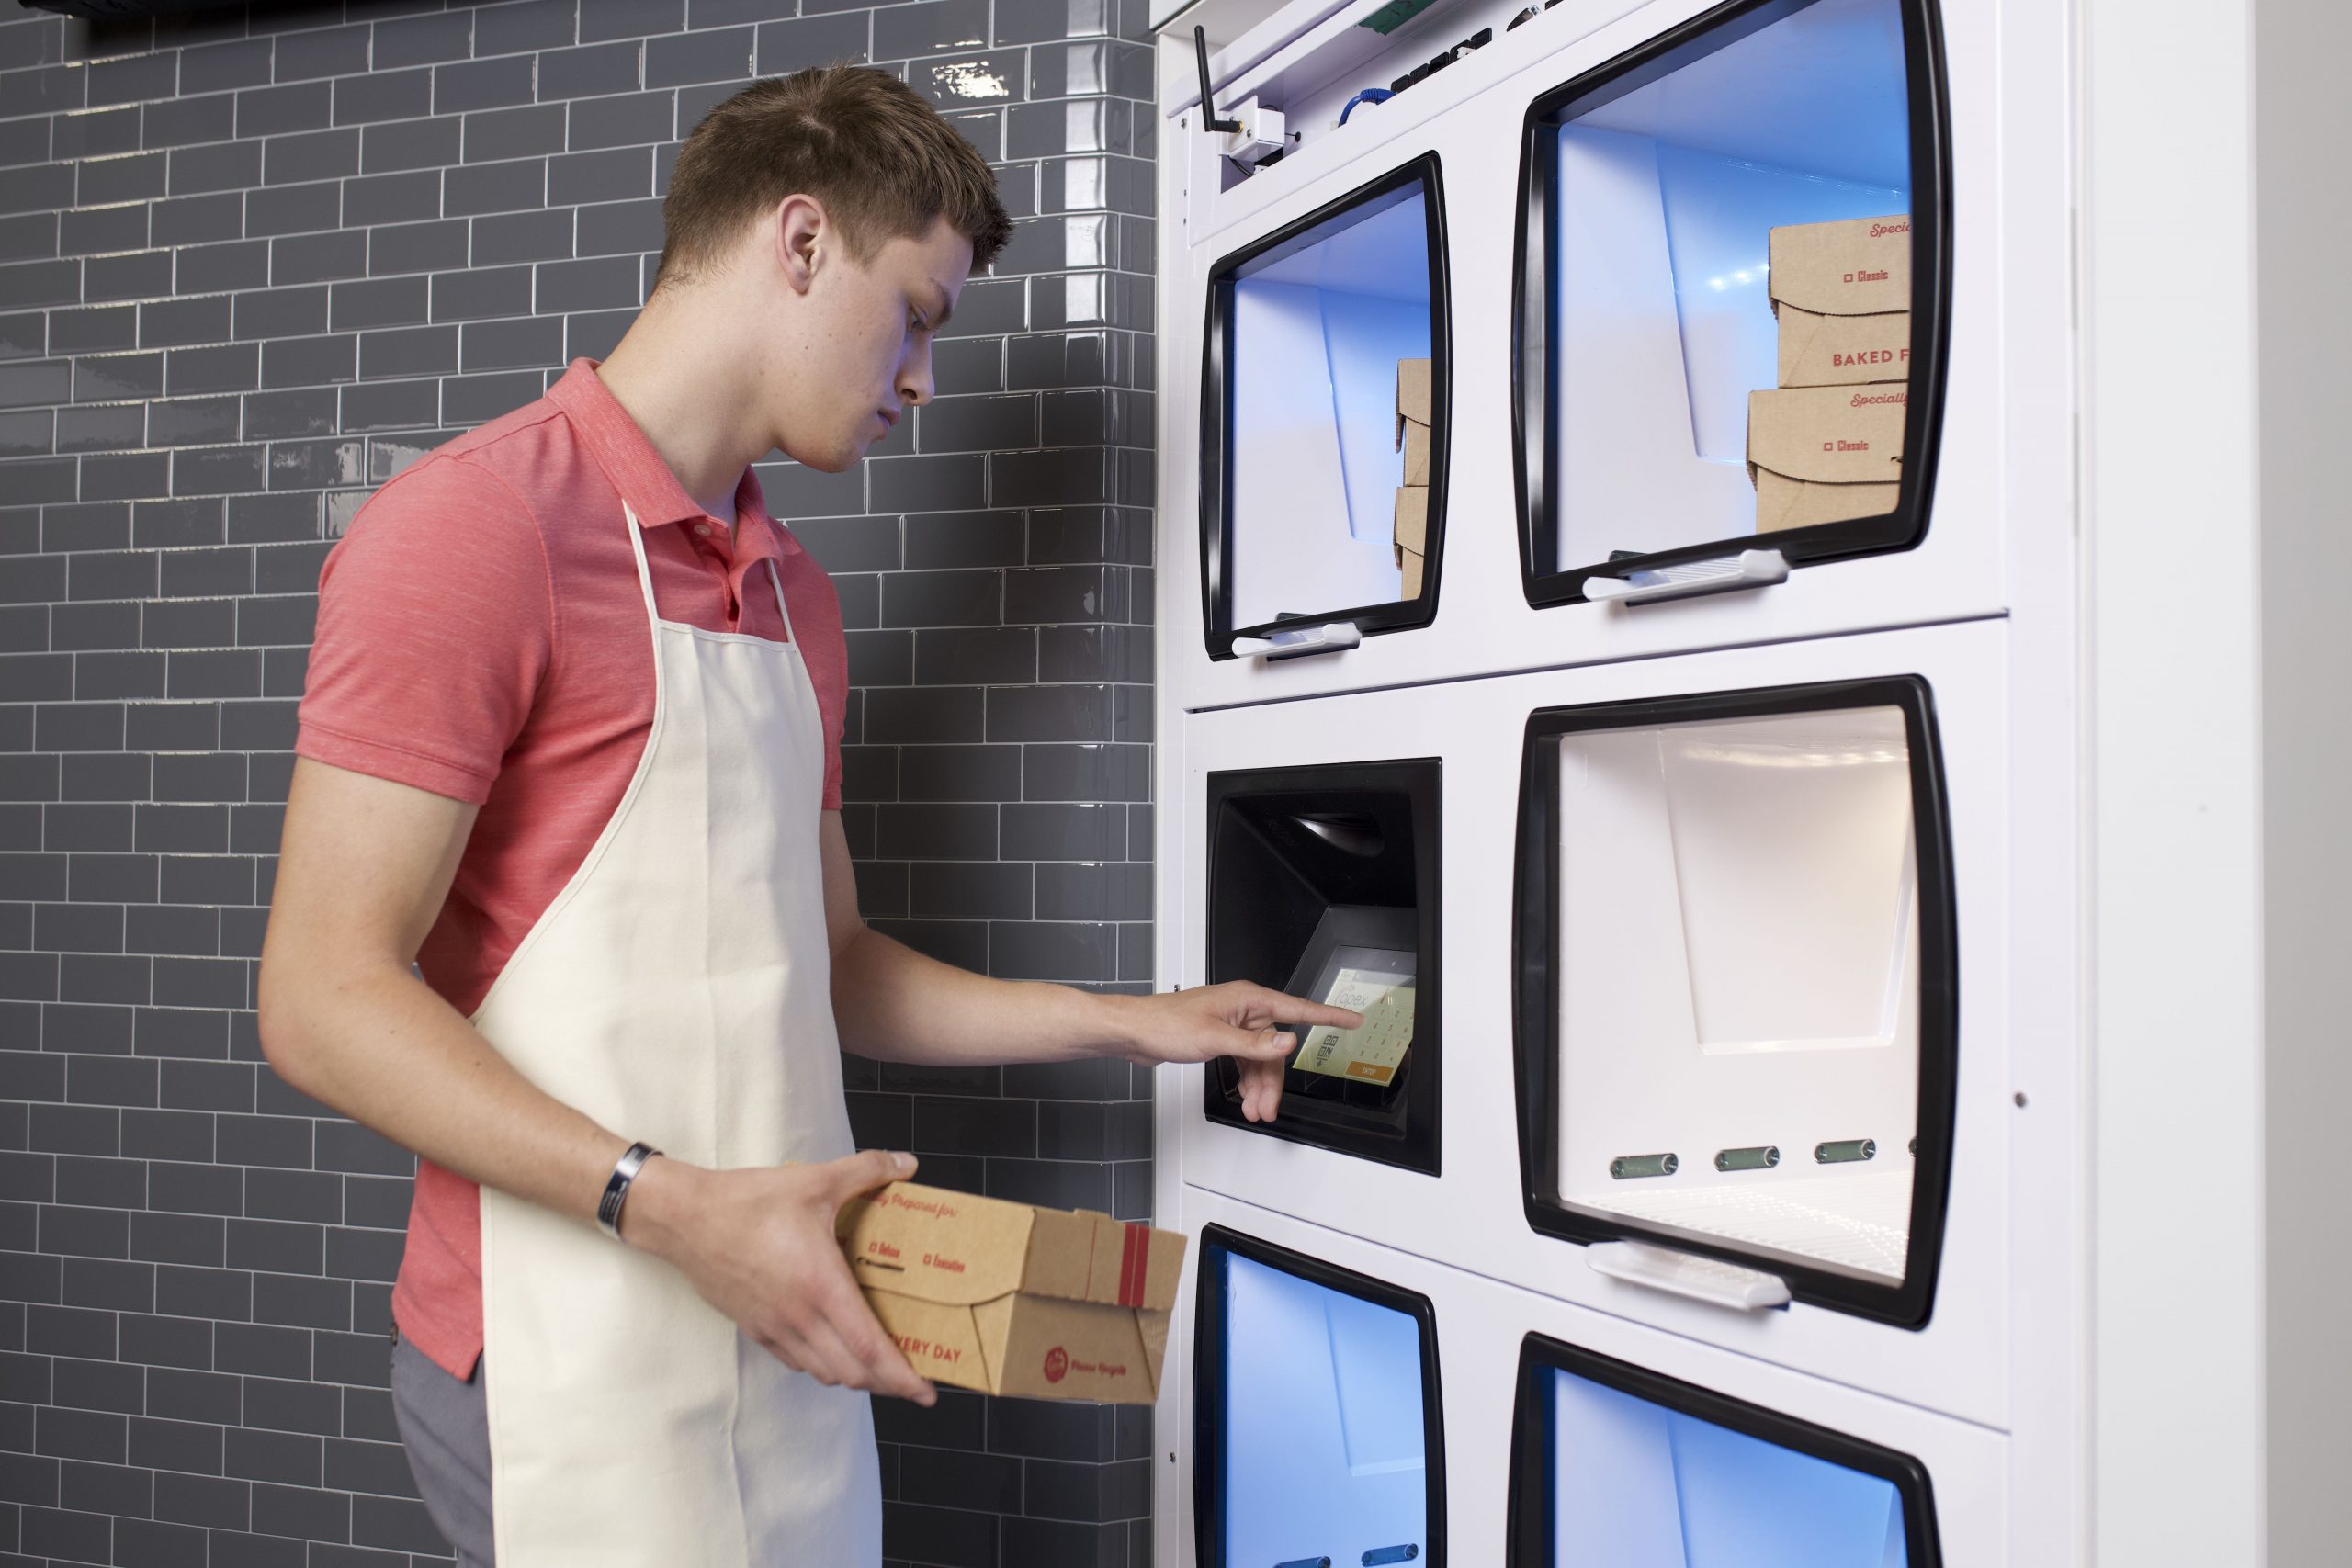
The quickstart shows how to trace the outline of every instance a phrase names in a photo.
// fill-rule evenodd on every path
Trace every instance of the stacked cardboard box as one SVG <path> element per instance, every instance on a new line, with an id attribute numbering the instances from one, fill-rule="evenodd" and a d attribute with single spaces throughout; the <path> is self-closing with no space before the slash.
<path id="1" fill-rule="evenodd" d="M 1770 294 L 1778 324 L 1779 389 L 1750 393 L 1747 462 L 1758 497 L 1758 533 L 1885 513 L 1894 508 L 1898 491 L 1911 341 L 1909 218 L 1898 216 L 1773 228 L 1770 232 Z"/>
<path id="2" fill-rule="evenodd" d="M 1119 1404 L 1151 1404 L 1155 1397 L 1185 1247 L 1184 1236 L 1087 1211 L 1065 1212 L 908 1183 L 894 1183 L 843 1207 L 836 1233 L 868 1303 L 921 1377 L 992 1393 Z"/>
<path id="3" fill-rule="evenodd" d="M 1431 360 L 1408 359 L 1398 361 L 1396 414 L 1396 446 L 1404 457 L 1402 479 L 1395 503 L 1394 547 L 1402 579 L 1399 599 L 1411 601 L 1420 595 L 1426 554 L 1432 413 Z"/>

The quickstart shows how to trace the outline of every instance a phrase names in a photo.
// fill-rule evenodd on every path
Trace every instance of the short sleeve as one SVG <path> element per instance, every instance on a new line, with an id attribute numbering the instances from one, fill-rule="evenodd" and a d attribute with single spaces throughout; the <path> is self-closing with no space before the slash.
<path id="1" fill-rule="evenodd" d="M 388 484 L 364 506 L 322 570 L 317 628 L 300 710 L 299 755 L 474 804 L 483 803 L 531 709 L 553 653 L 550 578 L 536 523 L 520 498 L 491 472 L 458 457 L 428 458 Z"/>

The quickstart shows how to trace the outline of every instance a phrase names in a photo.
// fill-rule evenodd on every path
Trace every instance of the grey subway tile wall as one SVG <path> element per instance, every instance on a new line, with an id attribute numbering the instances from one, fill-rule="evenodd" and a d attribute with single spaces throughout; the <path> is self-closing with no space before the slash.
<path id="1" fill-rule="evenodd" d="M 400 1258 L 413 1160 L 284 1085 L 260 1057 L 250 1009 L 322 558 L 371 491 L 448 435 L 538 395 L 569 357 L 608 350 L 644 296 L 677 138 L 750 75 L 849 58 L 903 73 L 994 162 L 1020 231 L 993 273 L 973 280 L 937 356 L 940 393 L 853 475 L 763 466 L 769 498 L 841 583 L 853 664 L 846 815 L 868 917 L 915 947 L 989 973 L 1138 991 L 1149 981 L 1151 67 L 1143 0 L 514 0 L 351 2 L 208 6 L 151 22 L 96 25 L 8 7 L 0 19 L 0 1562 L 358 1568 L 447 1560 L 411 1483 L 385 1392 L 390 1287 Z M 936 1410 L 881 1406 L 888 1562 L 961 1568 L 1140 1568 L 1148 1562 L 1148 1413 L 991 1400 L 946 1390 Z M 1123 1063 L 930 1070 L 848 1059 L 852 1120 L 864 1142 L 913 1147 L 933 1182 L 1136 1218 L 1149 1212 L 1148 1084 Z"/>

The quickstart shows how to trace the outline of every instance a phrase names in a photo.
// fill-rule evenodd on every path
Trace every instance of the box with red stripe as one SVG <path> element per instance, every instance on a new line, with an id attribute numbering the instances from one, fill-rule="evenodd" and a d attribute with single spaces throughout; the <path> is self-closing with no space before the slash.
<path id="1" fill-rule="evenodd" d="M 1183 1236 L 1088 1211 L 1068 1212 L 896 1182 L 843 1208 L 836 1230 L 865 1299 L 921 1375 L 942 1383 L 1026 1397 L 1147 1404 L 1154 1400 L 1185 1247 Z"/>

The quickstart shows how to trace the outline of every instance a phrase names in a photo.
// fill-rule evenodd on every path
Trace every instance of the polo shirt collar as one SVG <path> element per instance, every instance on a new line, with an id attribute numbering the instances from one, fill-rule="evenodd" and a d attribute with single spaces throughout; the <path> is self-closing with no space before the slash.
<path id="1" fill-rule="evenodd" d="M 706 514 L 699 502 L 686 493 L 673 471 L 596 374 L 596 360 L 575 359 L 548 395 L 567 416 L 643 529 L 701 521 Z M 768 513 L 762 487 L 747 467 L 736 490 L 735 545 L 739 571 L 771 555 L 785 563 L 805 552 L 797 540 Z"/>
<path id="2" fill-rule="evenodd" d="M 548 395 L 566 414 L 642 528 L 701 520 L 706 515 L 700 504 L 686 493 L 675 475 L 634 421 L 597 376 L 595 360 L 575 359 Z"/>

